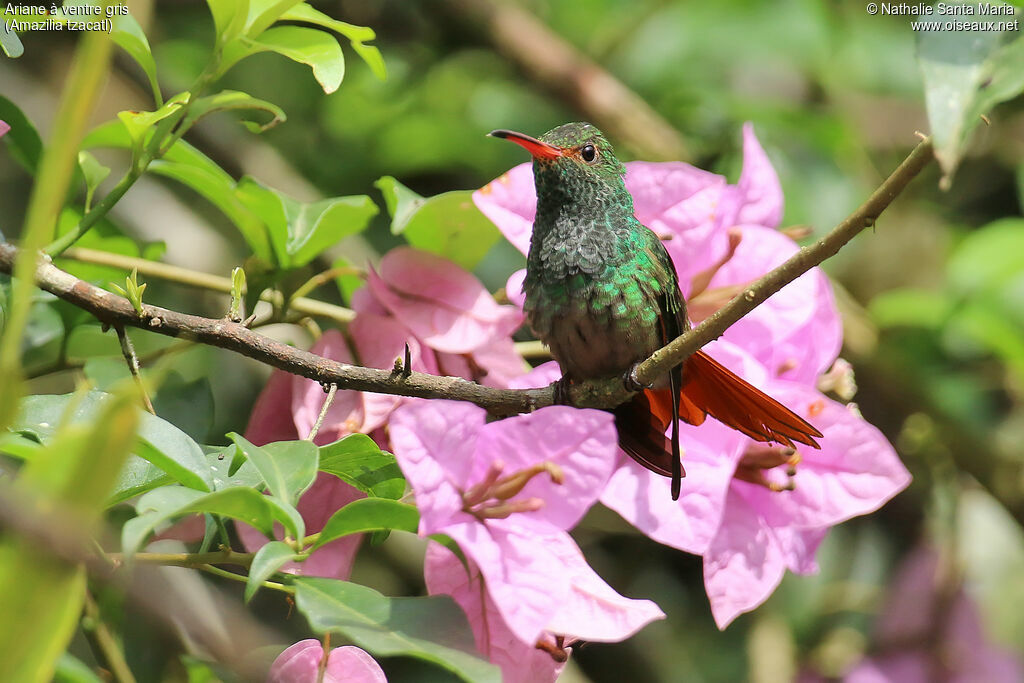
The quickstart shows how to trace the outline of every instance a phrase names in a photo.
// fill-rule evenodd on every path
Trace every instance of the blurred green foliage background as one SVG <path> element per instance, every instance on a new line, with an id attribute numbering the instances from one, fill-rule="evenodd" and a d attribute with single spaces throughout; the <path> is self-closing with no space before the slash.
<path id="1" fill-rule="evenodd" d="M 824 266 L 836 284 L 846 330 L 843 356 L 853 362 L 860 391 L 855 399 L 866 418 L 885 432 L 916 477 L 913 485 L 878 513 L 835 529 L 820 551 L 820 575 L 788 578 L 767 604 L 720 633 L 711 620 L 702 584 L 700 559 L 655 546 L 608 513 L 591 515 L 577 536 L 596 570 L 623 594 L 652 597 L 669 615 L 621 646 L 588 645 L 577 652 L 567 679 L 601 681 L 784 681 L 805 670 L 833 676 L 882 644 L 872 641 L 872 618 L 885 603 L 885 587 L 901 557 L 923 539 L 944 550 L 962 571 L 967 593 L 978 600 L 991 639 L 1024 654 L 1024 334 L 1024 98 L 999 105 L 979 129 L 948 191 L 939 190 L 937 166 L 919 177 L 877 224 Z M 662 0 L 522 0 L 515 4 L 572 48 L 634 90 L 678 135 L 661 145 L 617 139 L 622 159 L 665 159 L 666 154 L 737 178 L 740 125 L 751 120 L 781 178 L 786 198 L 784 225 L 803 225 L 823 234 L 861 202 L 929 128 L 909 17 L 868 16 L 863 3 L 820 0 L 694 2 Z M 300 198 L 368 193 L 384 206 L 374 181 L 388 174 L 422 195 L 479 187 L 524 159 L 517 149 L 483 137 L 493 127 L 540 133 L 565 121 L 586 119 L 608 128 L 572 80 L 546 84 L 530 61 L 556 60 L 561 51 L 542 39 L 531 54 L 501 34 L 510 28 L 528 43 L 531 24 L 497 27 L 485 18 L 494 9 L 487 0 L 335 0 L 315 4 L 326 13 L 376 30 L 389 75 L 381 82 L 350 53 L 342 88 L 326 97 L 302 65 L 260 54 L 233 69 L 221 84 L 281 105 L 289 121 L 255 138 L 224 113 L 200 123 L 189 139 L 237 177 L 246 173 Z M 142 244 L 164 240 L 169 262 L 226 275 L 246 250 L 223 216 L 181 186 L 150 179 L 117 207 L 111 227 Z M 186 398 L 166 405 L 171 419 L 201 440 L 241 428 L 268 370 L 226 353 L 198 347 L 180 355 L 176 380 Z M 186 88 L 200 71 L 213 35 L 208 9 L 202 0 L 127 2 L 149 36 L 166 93 Z M 69 35 L 24 35 L 25 58 L 0 62 L 0 93 L 16 101 L 44 132 L 74 44 Z M 395 562 L 400 551 L 386 547 L 361 554 L 353 579 L 396 595 L 422 591 L 416 562 Z M 121 54 L 101 102 L 97 123 L 122 109 L 148 108 L 144 75 Z M 11 232 L 23 219 L 30 180 L 7 155 L 0 155 L 0 229 Z M 195 313 L 222 315 L 224 298 L 159 283 L 150 285 L 147 301 Z M 47 372 L 47 324 L 36 320 L 34 393 L 71 390 L 75 372 Z M 357 263 L 396 244 L 383 210 L 360 244 L 349 240 L 332 253 Z M 524 260 L 517 251 L 500 241 L 476 270 L 493 290 Z M 425 680 L 426 672 L 410 662 L 384 661 L 394 680 Z M 281 622 L 285 612 L 264 594 L 255 603 L 265 618 Z M 117 341 L 81 332 L 73 344 L 107 344 L 119 365 Z M 141 355 L 165 344 L 135 336 Z M 339 292 L 323 289 L 317 295 L 340 302 Z M 102 363 L 93 362 L 92 377 L 102 376 Z"/>

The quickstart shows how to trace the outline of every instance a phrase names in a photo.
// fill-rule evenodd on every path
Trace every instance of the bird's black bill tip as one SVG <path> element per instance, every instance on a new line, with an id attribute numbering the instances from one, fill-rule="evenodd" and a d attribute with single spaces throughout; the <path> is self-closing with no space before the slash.
<path id="1" fill-rule="evenodd" d="M 513 135 L 515 132 L 503 129 L 497 129 L 487 133 L 487 137 L 491 137 L 505 139 Z"/>

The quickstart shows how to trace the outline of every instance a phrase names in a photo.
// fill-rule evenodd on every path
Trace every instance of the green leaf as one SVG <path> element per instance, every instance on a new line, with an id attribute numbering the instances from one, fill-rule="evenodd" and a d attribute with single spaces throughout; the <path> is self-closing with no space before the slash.
<path id="1" fill-rule="evenodd" d="M 280 522 L 292 537 L 302 537 L 304 526 L 297 512 L 285 504 L 252 488 L 236 486 L 205 494 L 179 486 L 167 486 L 150 491 L 141 497 L 136 507 L 139 515 L 125 523 L 122 529 L 122 551 L 127 556 L 135 554 L 157 527 L 166 522 L 191 513 L 206 513 L 224 516 L 249 524 L 268 537 L 272 537 L 274 521 Z"/>
<path id="2" fill-rule="evenodd" d="M 156 393 L 152 395 L 152 402 L 158 415 L 181 430 L 198 443 L 205 442 L 213 425 L 214 407 L 214 398 L 209 377 L 204 376 L 188 381 L 178 371 L 171 371 L 164 376 Z"/>
<path id="3" fill-rule="evenodd" d="M 472 270 L 500 238 L 500 232 L 473 204 L 471 191 L 452 191 L 428 198 L 424 198 L 404 186 L 391 176 L 383 176 L 375 184 L 384 196 L 392 220 L 391 227 L 392 233 L 403 235 L 409 244 L 452 260 L 467 270 Z"/>
<path id="4" fill-rule="evenodd" d="M 263 124 L 259 124 L 249 121 L 241 122 L 254 133 L 261 133 L 285 121 L 287 117 L 282 109 L 274 104 L 254 97 L 246 93 L 232 90 L 225 90 L 216 94 L 200 98 L 194 101 L 190 107 L 186 119 L 186 124 L 190 125 L 201 117 L 213 112 L 231 110 L 254 110 L 261 111 L 271 114 L 271 120 Z"/>
<path id="5" fill-rule="evenodd" d="M 249 570 L 249 574 L 244 594 L 244 599 L 248 604 L 259 588 L 261 583 L 267 579 L 285 564 L 296 559 L 294 549 L 289 545 L 281 541 L 271 541 L 261 547 L 256 553 Z"/>
<path id="6" fill-rule="evenodd" d="M 344 76 L 344 57 L 340 46 L 335 38 L 329 34 L 315 29 L 292 26 L 283 26 L 269 29 L 255 39 L 240 37 L 225 45 L 220 73 L 222 74 L 241 59 L 260 52 L 273 51 L 297 62 L 307 64 L 312 68 L 314 76 L 325 92 L 329 94 L 337 90 Z"/>
<path id="7" fill-rule="evenodd" d="M 1024 90 L 1024 40 L 1018 31 L 920 31 L 916 33 L 918 60 L 924 79 L 926 105 L 936 154 L 944 173 L 943 183 L 946 188 L 964 152 L 969 135 L 980 121 L 980 117 L 998 103 L 1009 99 Z"/>
<path id="8" fill-rule="evenodd" d="M 280 442 L 260 447 L 256 446 L 237 433 L 232 432 L 227 435 L 237 446 L 243 454 L 258 470 L 271 493 L 278 498 L 295 505 L 300 497 L 312 484 L 316 477 L 319 454 L 317 447 L 309 441 L 298 441 Z"/>
<path id="9" fill-rule="evenodd" d="M 346 237 L 363 231 L 379 210 L 376 204 L 366 195 L 332 198 L 305 204 L 279 193 L 284 206 L 288 225 L 288 239 L 286 248 L 292 267 L 306 265 L 323 251 Z"/>
<path id="10" fill-rule="evenodd" d="M 256 38 L 279 19 L 281 15 L 302 0 L 249 0 L 248 16 L 245 26 L 245 35 L 251 38 Z"/>
<path id="11" fill-rule="evenodd" d="M 273 264 L 284 265 L 288 262 L 286 245 L 288 233 L 287 220 L 281 196 L 247 175 L 239 180 L 234 189 L 234 196 L 241 205 L 261 222 L 261 236 L 270 248 L 269 253 L 265 255 L 262 251 L 263 247 L 258 251 L 252 243 L 254 254 L 258 257 Z"/>
<path id="12" fill-rule="evenodd" d="M 235 37 L 241 31 L 248 13 L 249 0 L 206 0 L 214 20 L 216 41 L 218 46 Z"/>
<path id="13" fill-rule="evenodd" d="M 8 29 L 7 21 L 3 21 L 0 25 L 0 48 L 8 58 L 17 58 L 23 55 L 24 51 L 24 47 L 16 33 Z"/>
<path id="14" fill-rule="evenodd" d="M 388 598 L 369 588 L 344 581 L 309 577 L 299 577 L 295 579 L 297 608 L 305 615 L 316 632 L 338 632 L 376 656 L 402 655 L 416 657 L 436 664 L 468 681 L 476 683 L 501 681 L 500 669 L 479 657 L 471 647 L 474 640 L 464 613 L 450 598 L 439 596 L 416 598 Z"/>
<path id="15" fill-rule="evenodd" d="M 306 264 L 320 254 L 323 250 L 349 235 L 355 234 L 365 229 L 372 217 L 377 214 L 378 208 L 368 196 L 337 197 L 306 204 L 262 184 L 248 175 L 239 181 L 235 196 L 254 214 L 263 218 L 276 258 L 275 263 L 282 267 L 295 268 Z"/>
<path id="16" fill-rule="evenodd" d="M 110 173 L 110 168 L 102 165 L 91 153 L 85 150 L 80 150 L 78 156 L 78 162 L 85 180 L 87 189 L 87 196 L 84 210 L 88 211 L 91 205 L 94 192 Z"/>
<path id="17" fill-rule="evenodd" d="M 188 100 L 192 95 L 186 91 L 176 95 L 155 111 L 123 111 L 118 113 L 118 117 L 122 122 L 134 144 L 139 144 L 150 128 L 157 123 L 176 113 Z"/>
<path id="18" fill-rule="evenodd" d="M 11 432 L 0 432 L 0 453 L 15 457 L 22 460 L 30 460 L 36 457 L 39 451 L 43 446 L 38 441 L 26 437 L 20 434 Z"/>
<path id="19" fill-rule="evenodd" d="M 282 19 L 314 24 L 332 30 L 346 37 L 350 42 L 353 48 L 370 68 L 377 78 L 385 81 L 387 73 L 382 55 L 376 46 L 366 45 L 365 42 L 374 40 L 376 36 L 372 29 L 336 20 L 302 2 L 283 14 Z"/>
<path id="20" fill-rule="evenodd" d="M 158 106 L 162 103 L 155 63 L 147 37 L 138 23 L 130 14 L 118 14 L 112 20 L 111 39 L 124 50 L 134 60 L 138 63 L 145 73 Z"/>
<path id="21" fill-rule="evenodd" d="M 0 139 L 5 143 L 12 157 L 30 173 L 34 175 L 38 166 L 42 150 L 42 141 L 36 129 L 19 108 L 9 99 L 0 94 L 0 118 L 10 126 L 10 130 Z"/>
<path id="22" fill-rule="evenodd" d="M 406 482 L 392 454 L 382 451 L 369 436 L 362 434 L 352 434 L 336 442 L 320 447 L 320 470 L 330 473 L 371 496 L 397 500 L 404 494 Z"/>
<path id="23" fill-rule="evenodd" d="M 133 451 L 138 456 L 151 462 L 176 480 L 191 488 L 204 491 L 213 490 L 212 474 L 199 445 L 178 428 L 164 420 L 147 412 L 137 409 L 139 422 L 138 435 Z M 98 419 L 103 405 L 110 400 L 111 395 L 92 390 L 79 401 L 73 401 L 73 394 L 27 396 L 20 404 L 19 413 L 11 430 L 33 434 L 43 443 L 47 443 L 62 421 L 70 423 L 89 423 Z M 69 406 L 74 409 L 67 413 Z"/>
<path id="24" fill-rule="evenodd" d="M 347 504 L 331 516 L 324 526 L 313 548 L 314 550 L 331 541 L 350 534 L 384 530 L 398 530 L 416 533 L 419 522 L 419 514 L 415 506 L 384 498 L 365 498 Z"/>
<path id="25" fill-rule="evenodd" d="M 270 261 L 275 260 L 266 223 L 239 194 L 232 179 L 225 180 L 221 174 L 226 175 L 218 168 L 216 173 L 207 166 L 170 160 L 166 159 L 153 161 L 149 167 L 155 173 L 175 179 L 196 191 L 216 206 L 234 223 L 253 252 L 257 257 Z"/>

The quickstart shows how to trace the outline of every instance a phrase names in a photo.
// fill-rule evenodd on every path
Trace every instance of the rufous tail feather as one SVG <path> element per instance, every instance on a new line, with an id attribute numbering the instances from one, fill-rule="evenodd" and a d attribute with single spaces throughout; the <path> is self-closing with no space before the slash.
<path id="1" fill-rule="evenodd" d="M 745 381 L 700 350 L 683 363 L 681 388 L 678 394 L 678 416 L 682 421 L 695 425 L 703 424 L 707 414 L 759 442 L 774 442 L 791 448 L 798 443 L 815 448 L 821 448 L 814 438 L 823 436 L 820 431 L 779 402 Z M 641 465 L 665 477 L 673 477 L 673 445 L 664 435 L 672 421 L 674 402 L 671 389 L 648 389 L 639 393 L 630 401 L 614 409 L 620 446 Z"/>

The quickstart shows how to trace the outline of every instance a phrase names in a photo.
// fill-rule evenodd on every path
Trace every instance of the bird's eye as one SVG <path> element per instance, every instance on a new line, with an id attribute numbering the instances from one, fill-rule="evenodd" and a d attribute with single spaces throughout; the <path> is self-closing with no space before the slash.
<path id="1" fill-rule="evenodd" d="M 585 162 L 590 163 L 594 162 L 597 157 L 597 151 L 594 145 L 588 144 L 581 148 L 580 153 L 581 157 Z"/>

